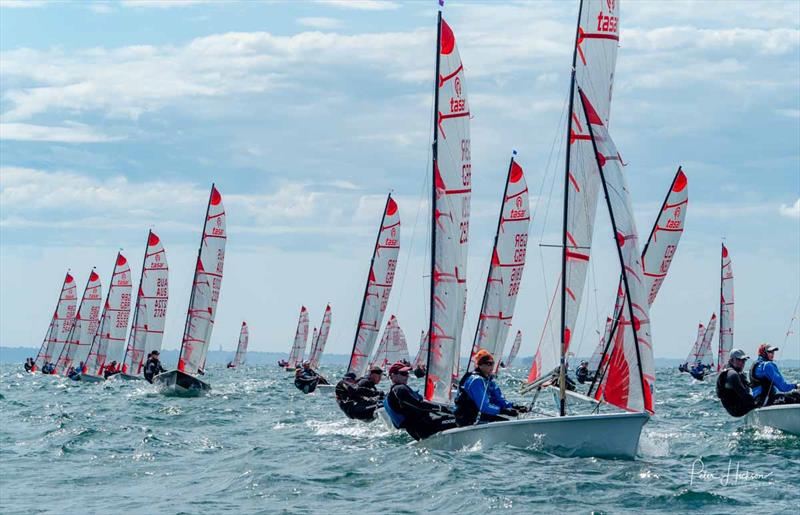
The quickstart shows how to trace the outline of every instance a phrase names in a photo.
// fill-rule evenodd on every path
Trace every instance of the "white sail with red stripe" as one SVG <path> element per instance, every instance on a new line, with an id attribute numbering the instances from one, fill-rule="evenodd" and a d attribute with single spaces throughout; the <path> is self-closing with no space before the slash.
<path id="1" fill-rule="evenodd" d="M 294 340 L 286 367 L 288 369 L 294 369 L 302 363 L 308 338 L 309 318 L 307 310 L 305 306 L 302 306 L 300 312 Z"/>
<path id="2" fill-rule="evenodd" d="M 734 293 L 733 274 L 731 260 L 727 247 L 722 243 L 721 256 L 721 272 L 719 338 L 719 344 L 717 362 L 717 367 L 719 371 L 726 366 L 733 346 L 734 312 Z"/>
<path id="3" fill-rule="evenodd" d="M 525 263 L 528 232 L 530 223 L 529 194 L 522 167 L 511 158 L 500 213 L 480 315 L 472 347 L 468 369 L 474 366 L 472 357 L 481 349 L 485 349 L 495 356 L 495 374 L 499 368 L 501 359 L 512 322 L 517 296 Z"/>
<path id="4" fill-rule="evenodd" d="M 190 300 L 178 364 L 178 370 L 187 374 L 195 375 L 204 366 L 215 319 L 223 274 L 226 239 L 226 216 L 221 194 L 212 184 L 196 266 Z"/>
<path id="5" fill-rule="evenodd" d="M 129 263 L 121 252 L 117 256 L 113 272 L 102 313 L 100 325 L 93 338 L 92 344 L 86 362 L 86 373 L 94 375 L 102 376 L 106 364 L 117 360 L 113 359 L 122 355 L 131 307 L 131 273 Z"/>
<path id="6" fill-rule="evenodd" d="M 320 328 L 312 346 L 312 349 L 309 360 L 311 364 L 311 368 L 315 370 L 319 367 L 329 334 L 332 320 L 332 313 L 330 305 L 327 305 L 325 310 Z"/>
<path id="7" fill-rule="evenodd" d="M 426 366 L 427 354 L 427 335 L 426 331 L 422 330 L 419 343 L 419 348 L 412 365 L 415 369 Z"/>
<path id="8" fill-rule="evenodd" d="M 520 348 L 522 340 L 522 335 L 521 330 L 518 330 L 511 349 L 509 354 L 505 362 L 506 368 L 511 368 L 513 363 L 515 360 Z"/>
<path id="9" fill-rule="evenodd" d="M 390 194 L 387 199 L 371 261 L 349 364 L 347 372 L 355 373 L 359 378 L 365 374 L 369 358 L 373 350 L 388 302 L 394 279 L 397 260 L 400 247 L 400 221 L 398 205 Z"/>
<path id="10" fill-rule="evenodd" d="M 702 338 L 698 347 L 697 354 L 692 358 L 695 360 L 688 363 L 701 363 L 711 365 L 713 364 L 713 355 L 711 349 L 717 325 L 717 318 L 716 314 L 713 314 L 707 326 L 704 328 Z"/>
<path id="11" fill-rule="evenodd" d="M 592 140 L 620 259 L 625 297 L 624 305 L 619 315 L 608 372 L 597 393 L 607 402 L 625 410 L 653 412 L 653 399 L 655 379 L 655 372 L 650 323 L 648 292 L 637 231 L 626 177 L 623 171 L 622 159 L 602 120 L 580 88 L 579 92 Z"/>
<path id="12" fill-rule="evenodd" d="M 92 269 L 77 312 L 65 344 L 56 363 L 55 374 L 66 373 L 71 366 L 76 365 L 86 360 L 93 337 L 97 331 L 99 324 L 100 307 L 102 300 L 102 287 L 99 275 Z"/>
<path id="13" fill-rule="evenodd" d="M 249 341 L 249 329 L 246 321 L 243 321 L 240 329 L 240 333 L 235 356 L 232 363 L 233 367 L 231 368 L 236 368 L 245 364 L 246 360 L 247 349 Z"/>
<path id="14" fill-rule="evenodd" d="M 696 339 L 684 364 L 701 363 L 702 361 L 702 354 L 701 350 L 703 342 L 703 338 L 705 333 L 705 325 L 699 322 L 697 335 Z"/>
<path id="15" fill-rule="evenodd" d="M 35 370 L 40 370 L 47 363 L 52 363 L 60 354 L 68 340 L 69 334 L 75 319 L 77 299 L 77 289 L 74 279 L 68 271 L 64 279 L 57 304 L 50 322 L 47 332 L 35 361 Z"/>
<path id="16" fill-rule="evenodd" d="M 426 400 L 446 403 L 450 401 L 452 378 L 458 374 L 458 363 L 466 305 L 467 258 L 471 191 L 470 109 L 467 98 L 465 74 L 454 34 L 439 12 L 438 25 L 433 149 L 432 210 L 432 244 L 429 339 L 425 387 Z"/>
<path id="17" fill-rule="evenodd" d="M 395 316 L 392 315 L 385 328 L 380 342 L 374 356 L 370 362 L 370 367 L 378 366 L 385 370 L 390 364 L 403 360 L 408 362 L 409 356 L 406 338 Z"/>
<path id="18" fill-rule="evenodd" d="M 162 343 L 165 324 L 168 300 L 168 265 L 165 250 L 160 239 L 154 232 L 150 231 L 148 235 L 131 329 L 122 366 L 125 374 L 142 375 L 146 357 L 153 351 L 160 351 Z"/>
<path id="19" fill-rule="evenodd" d="M 607 360 L 603 358 L 609 356 L 605 354 L 606 348 L 606 343 L 610 338 L 613 319 L 608 316 L 605 326 L 604 333 L 590 358 L 588 362 L 588 369 L 590 376 L 595 376 L 597 372 L 606 365 Z"/>
<path id="20" fill-rule="evenodd" d="M 573 74 L 570 103 L 571 110 L 567 125 L 567 151 L 564 187 L 564 223 L 562 235 L 562 272 L 528 378 L 529 383 L 548 376 L 559 367 L 562 357 L 568 354 L 583 294 L 589 263 L 600 182 L 591 139 L 575 84 L 582 87 L 603 123 L 608 123 L 619 39 L 619 1 L 601 0 L 583 0 L 581 4 L 573 57 Z"/>

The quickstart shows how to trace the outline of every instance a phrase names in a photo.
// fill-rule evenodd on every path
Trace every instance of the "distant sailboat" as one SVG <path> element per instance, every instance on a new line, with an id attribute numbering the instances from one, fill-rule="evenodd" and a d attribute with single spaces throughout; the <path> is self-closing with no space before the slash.
<path id="1" fill-rule="evenodd" d="M 312 370 L 318 371 L 323 353 L 329 336 L 332 319 L 332 313 L 330 305 L 327 304 L 319 330 L 312 342 L 311 351 L 309 357 L 310 366 Z"/>
<path id="2" fill-rule="evenodd" d="M 506 369 L 511 368 L 518 354 L 521 345 L 522 339 L 522 335 L 521 330 L 518 330 L 515 337 L 512 347 L 509 354 L 504 363 Z"/>
<path id="3" fill-rule="evenodd" d="M 365 374 L 370 354 L 371 355 L 388 302 L 394 279 L 396 265 L 400 247 L 400 221 L 398 205 L 390 194 L 387 198 L 373 251 L 363 297 L 347 372 L 355 373 L 358 378 Z"/>
<path id="4" fill-rule="evenodd" d="M 246 356 L 249 339 L 249 329 L 246 321 L 243 321 L 241 326 L 239 338 L 236 353 L 233 360 L 227 365 L 227 368 L 238 368 L 245 364 L 246 360 Z"/>
<path id="5" fill-rule="evenodd" d="M 499 370 L 506 341 L 512 322 L 517 296 L 521 282 L 525 263 L 529 225 L 531 220 L 529 205 L 529 194 L 522 167 L 512 157 L 509 165 L 494 242 L 479 320 L 476 329 L 469 362 L 467 366 L 468 371 L 474 368 L 473 357 L 480 349 L 485 349 L 495 356 L 495 374 Z"/>
<path id="6" fill-rule="evenodd" d="M 42 345 L 35 359 L 33 371 L 41 370 L 47 363 L 54 364 L 54 358 L 57 359 L 67 341 L 75 318 L 77 298 L 76 285 L 74 279 L 68 271 L 64 279 L 58 301 Z"/>
<path id="7" fill-rule="evenodd" d="M 99 325 L 99 317 L 102 298 L 102 288 L 100 278 L 92 268 L 78 310 L 66 341 L 55 364 L 55 374 L 67 374 L 70 368 L 85 361 L 94 335 Z M 80 369 L 75 371 L 80 373 Z"/>
<path id="8" fill-rule="evenodd" d="M 418 351 L 412 364 L 414 375 L 419 378 L 424 377 L 425 373 L 425 366 L 427 362 L 427 332 L 422 329 L 420 338 Z"/>
<path id="9" fill-rule="evenodd" d="M 78 375 L 79 380 L 91 382 L 99 382 L 105 380 L 104 371 L 114 357 L 121 357 L 131 309 L 131 271 L 127 260 L 120 251 L 116 258 L 115 265 L 106 298 L 99 327 L 93 338 L 83 372 Z"/>
<path id="10" fill-rule="evenodd" d="M 722 243 L 721 252 L 720 309 L 719 334 L 719 344 L 717 362 L 717 371 L 722 370 L 727 364 L 733 345 L 734 317 L 734 294 L 733 273 L 731 259 L 727 247 Z"/>
<path id="11" fill-rule="evenodd" d="M 716 314 L 713 314 L 707 326 L 699 323 L 697 339 L 686 361 L 679 370 L 690 373 L 696 380 L 702 380 L 713 365 L 713 359 L 711 349 L 711 344 L 716 330 L 717 318 Z"/>
<path id="12" fill-rule="evenodd" d="M 122 372 L 114 377 L 122 379 L 143 379 L 142 374 L 146 359 L 152 351 L 161 351 L 168 301 L 168 265 L 165 250 L 159 237 L 154 232 L 149 231 L 142 267 L 132 325 L 122 365 Z"/>
<path id="13" fill-rule="evenodd" d="M 400 327 L 396 317 L 392 315 L 385 328 L 380 342 L 369 364 L 370 368 L 375 367 L 379 367 L 386 371 L 391 364 L 400 361 L 409 361 L 409 355 L 405 335 Z"/>
<path id="14" fill-rule="evenodd" d="M 279 364 L 287 370 L 292 372 L 302 363 L 308 338 L 309 317 L 305 306 L 302 306 L 300 312 L 294 340 L 290 353 L 288 361 Z"/>
<path id="15" fill-rule="evenodd" d="M 196 265 L 180 354 L 177 369 L 154 376 L 154 382 L 162 391 L 179 394 L 197 395 L 211 389 L 209 385 L 195 376 L 204 368 L 216 314 L 223 272 L 226 241 L 226 216 L 220 192 L 212 184 Z"/>

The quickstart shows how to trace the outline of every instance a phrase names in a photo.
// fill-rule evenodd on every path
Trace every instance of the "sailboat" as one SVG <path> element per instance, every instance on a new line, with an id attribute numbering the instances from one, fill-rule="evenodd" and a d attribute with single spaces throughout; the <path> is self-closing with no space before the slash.
<path id="1" fill-rule="evenodd" d="M 197 395 L 211 389 L 210 385 L 196 377 L 198 371 L 204 367 L 216 314 L 223 272 L 226 241 L 226 216 L 221 195 L 212 183 L 196 265 L 187 315 L 177 369 L 162 373 L 154 377 L 153 381 L 162 392 L 183 395 Z"/>
<path id="2" fill-rule="evenodd" d="M 308 313 L 305 306 L 301 306 L 299 318 L 293 345 L 291 349 L 288 361 L 278 363 L 287 371 L 294 372 L 297 367 L 302 363 L 308 338 L 308 330 L 309 320 Z"/>
<path id="3" fill-rule="evenodd" d="M 508 356 L 504 362 L 504 368 L 509 369 L 511 368 L 518 354 L 521 345 L 522 339 L 522 334 L 521 330 L 518 330 L 515 337 L 512 347 Z"/>
<path id="4" fill-rule="evenodd" d="M 355 373 L 357 377 L 362 377 L 366 371 L 369 357 L 372 352 L 387 305 L 394 279 L 397 260 L 400 247 L 400 225 L 399 208 L 390 193 L 387 198 L 374 246 L 357 325 L 347 373 Z"/>
<path id="5" fill-rule="evenodd" d="M 393 363 L 400 361 L 408 362 L 409 356 L 406 338 L 404 333 L 400 327 L 396 317 L 392 315 L 386 326 L 378 347 L 369 363 L 369 367 L 379 367 L 385 370 Z"/>
<path id="6" fill-rule="evenodd" d="M 637 412 L 582 415 L 566 415 L 563 388 L 567 352 L 585 281 L 599 189 L 602 184 L 611 218 L 628 307 L 627 322 L 619 324 L 642 351 L 640 358 L 631 363 L 631 370 L 651 381 L 652 349 L 649 339 L 649 321 L 638 242 L 620 159 L 603 125 L 608 119 L 612 79 L 618 41 L 618 2 L 587 0 L 581 3 L 574 47 L 567 135 L 568 140 L 565 173 L 564 224 L 562 234 L 562 272 L 560 309 L 551 310 L 551 315 L 559 318 L 561 349 L 560 375 L 562 387 L 561 416 L 530 418 L 476 425 L 444 431 L 419 442 L 428 448 L 453 449 L 469 448 L 479 444 L 485 447 L 498 442 L 521 446 L 538 446 L 567 456 L 634 457 L 642 428 L 647 421 L 653 405 L 646 401 Z M 441 344 L 440 332 L 432 333 L 429 355 L 429 376 L 441 360 L 432 357 Z M 651 401 L 650 385 L 644 379 L 639 385 L 641 398 Z M 445 37 L 443 29 L 438 43 L 444 48 Z M 613 20 L 596 28 L 598 19 Z M 433 319 L 436 315 L 435 305 L 431 310 Z M 456 317 L 457 311 L 451 310 L 451 317 Z M 555 320 L 548 320 L 553 328 Z"/>
<path id="7" fill-rule="evenodd" d="M 148 234 L 146 249 L 144 255 L 132 325 L 122 364 L 122 372 L 113 378 L 132 380 L 143 380 L 142 374 L 146 359 L 152 351 L 161 351 L 168 301 L 168 265 L 165 250 L 159 237 L 151 230 Z"/>
<path id="8" fill-rule="evenodd" d="M 99 325 L 99 316 L 102 297 L 102 288 L 100 278 L 93 268 L 90 274 L 80 303 L 74 321 L 71 325 L 69 334 L 55 364 L 54 374 L 67 374 L 70 368 L 85 361 L 88 354 L 92 339 Z"/>
<path id="9" fill-rule="evenodd" d="M 60 293 L 59 298 L 46 334 L 35 360 L 32 372 L 41 371 L 46 364 L 53 363 L 54 355 L 57 359 L 68 339 L 69 334 L 75 318 L 77 298 L 76 285 L 73 277 L 68 271 L 65 276 Z"/>
<path id="10" fill-rule="evenodd" d="M 420 338 L 418 351 L 412 364 L 413 372 L 416 377 L 421 378 L 425 376 L 425 365 L 427 361 L 427 334 L 425 330 L 422 330 Z"/>
<path id="11" fill-rule="evenodd" d="M 721 371 L 727 364 L 733 345 L 734 309 L 734 290 L 732 264 L 728 249 L 723 243 L 721 247 L 720 301 L 719 342 L 717 361 L 717 371 Z"/>
<path id="12" fill-rule="evenodd" d="M 227 368 L 237 368 L 245 364 L 246 358 L 247 348 L 249 340 L 249 329 L 246 321 L 243 321 L 240 329 L 240 333 L 236 353 L 233 360 L 227 365 Z"/>
<path id="13" fill-rule="evenodd" d="M 690 352 L 684 364 L 679 367 L 679 371 L 690 373 L 696 380 L 702 380 L 713 364 L 713 360 L 711 350 L 711 345 L 716 329 L 717 318 L 716 313 L 713 313 L 707 327 L 700 323 L 698 329 L 697 339 Z M 703 366 L 702 370 L 698 365 Z"/>
<path id="14" fill-rule="evenodd" d="M 120 251 L 116 258 L 115 265 L 103 310 L 99 327 L 93 338 L 84 369 L 77 377 L 80 381 L 95 382 L 105 381 L 104 371 L 111 361 L 107 357 L 121 356 L 129 319 L 131 307 L 131 271 L 127 260 Z"/>
<path id="15" fill-rule="evenodd" d="M 509 165 L 486 283 L 479 319 L 476 329 L 467 370 L 474 368 L 473 357 L 481 349 L 488 350 L 495 358 L 495 375 L 499 369 L 507 337 L 511 326 L 517 297 L 525 263 L 529 227 L 531 219 L 529 207 L 529 194 L 522 167 L 517 163 L 512 155 Z"/>
<path id="16" fill-rule="evenodd" d="M 334 388 L 327 379 L 319 373 L 318 369 L 330 331 L 332 316 L 330 305 L 327 305 L 318 331 L 316 327 L 314 328 L 311 348 L 308 359 L 309 367 L 316 373 L 307 375 L 300 373 L 296 374 L 294 381 L 295 386 L 301 391 L 306 394 L 311 393 L 319 388 Z"/>

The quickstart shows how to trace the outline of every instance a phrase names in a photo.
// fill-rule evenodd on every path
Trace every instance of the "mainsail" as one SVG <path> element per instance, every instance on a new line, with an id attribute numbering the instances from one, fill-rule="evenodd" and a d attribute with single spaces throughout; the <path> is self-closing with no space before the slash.
<path id="1" fill-rule="evenodd" d="M 392 315 L 386 326 L 382 337 L 378 347 L 370 363 L 370 367 L 378 366 L 385 370 L 388 365 L 400 361 L 408 361 L 409 357 L 406 338 L 395 316 Z"/>
<path id="2" fill-rule="evenodd" d="M 734 310 L 734 295 L 733 274 L 731 260 L 727 247 L 722 243 L 721 256 L 721 272 L 720 315 L 719 346 L 717 362 L 717 368 L 720 370 L 725 367 L 728 361 L 729 354 L 733 346 Z"/>
<path id="3" fill-rule="evenodd" d="M 608 123 L 619 39 L 619 2 L 606 0 L 583 0 L 580 7 L 573 54 L 573 72 L 570 86 L 569 115 L 567 122 L 567 148 L 565 164 L 561 275 L 544 328 L 528 379 L 529 383 L 548 376 L 559 366 L 566 374 L 566 364 L 564 360 L 568 353 L 577 318 L 588 271 L 600 181 L 593 147 L 576 86 L 581 85 L 603 123 Z"/>
<path id="4" fill-rule="evenodd" d="M 77 295 L 75 282 L 71 274 L 67 272 L 64 279 L 58 301 L 45 337 L 35 361 L 36 368 L 40 370 L 47 363 L 52 363 L 54 358 L 58 357 L 67 341 L 75 316 Z"/>
<path id="5" fill-rule="evenodd" d="M 703 336 L 694 361 L 688 363 L 694 363 L 699 362 L 710 365 L 713 364 L 713 359 L 711 349 L 712 343 L 716 329 L 717 322 L 717 318 L 716 314 L 713 314 L 707 326 L 703 332 Z"/>
<path id="6" fill-rule="evenodd" d="M 286 368 L 291 369 L 295 368 L 302 363 L 308 338 L 308 332 L 309 320 L 308 313 L 304 305 L 301 309 L 293 345 L 290 352 L 288 363 Z"/>
<path id="7" fill-rule="evenodd" d="M 625 295 L 624 306 L 620 313 L 608 374 L 598 393 L 608 402 L 628 411 L 645 411 L 653 413 L 653 398 L 655 379 L 655 372 L 650 323 L 647 283 L 644 271 L 627 180 L 622 167 L 622 159 L 602 120 L 582 90 L 578 88 L 594 149 L 619 255 Z"/>
<path id="8" fill-rule="evenodd" d="M 168 299 L 168 265 L 164 248 L 158 236 L 150 230 L 144 256 L 132 326 L 123 362 L 123 373 L 138 375 L 142 373 L 146 357 L 154 350 L 160 351 L 163 338 Z"/>
<path id="9" fill-rule="evenodd" d="M 480 349 L 485 349 L 495 356 L 495 374 L 499 368 L 506 341 L 511 324 L 525 262 L 528 233 L 530 223 L 529 194 L 522 168 L 511 158 L 503 197 L 484 295 L 469 362 L 468 369 L 474 366 L 472 358 Z"/>
<path id="10" fill-rule="evenodd" d="M 321 360 L 330 332 L 332 320 L 332 313 L 330 305 L 327 305 L 323 317 L 317 337 L 310 356 L 311 367 L 314 371 L 319 367 Z"/>
<path id="11" fill-rule="evenodd" d="M 412 365 L 415 369 L 423 366 L 426 364 L 427 354 L 427 336 L 426 331 L 422 330 L 421 333 L 419 345 L 419 348 Z"/>
<path id="12" fill-rule="evenodd" d="M 702 357 L 703 357 L 701 349 L 702 347 L 704 334 L 705 334 L 705 325 L 699 322 L 697 336 L 695 342 L 692 347 L 689 354 L 683 364 L 703 363 Z"/>
<path id="13" fill-rule="evenodd" d="M 521 330 L 518 330 L 513 344 L 510 352 L 505 362 L 506 368 L 510 368 L 515 360 L 522 342 L 522 335 Z"/>
<path id="14" fill-rule="evenodd" d="M 71 366 L 84 361 L 88 354 L 92 339 L 99 325 L 99 316 L 102 297 L 102 289 L 100 276 L 92 269 L 76 315 L 65 344 L 56 363 L 56 373 L 66 373 Z"/>
<path id="15" fill-rule="evenodd" d="M 464 70 L 453 31 L 438 13 L 433 147 L 431 225 L 432 229 L 429 342 L 425 385 L 425 399 L 445 403 L 450 401 L 452 378 L 458 373 L 458 363 L 466 305 L 467 257 L 471 187 L 470 118 Z"/>
<path id="16" fill-rule="evenodd" d="M 400 218 L 397 204 L 390 194 L 387 199 L 373 252 L 352 350 L 347 372 L 355 373 L 359 378 L 365 374 L 369 357 L 372 352 L 387 305 L 394 279 L 396 266 L 400 245 Z"/>
<path id="17" fill-rule="evenodd" d="M 120 251 L 117 256 L 113 273 L 101 317 L 101 321 L 98 331 L 94 334 L 90 350 L 85 365 L 86 373 L 101 376 L 106 365 L 108 356 L 115 357 L 121 356 L 128 324 L 131 307 L 131 271 L 127 260 Z"/>
<path id="18" fill-rule="evenodd" d="M 603 359 L 608 357 L 606 353 L 606 342 L 609 341 L 611 333 L 613 319 L 609 316 L 606 321 L 605 327 L 603 335 L 588 362 L 588 369 L 590 376 L 594 377 L 600 369 L 604 368 L 607 363 L 607 359 Z"/>
<path id="19" fill-rule="evenodd" d="M 249 330 L 246 321 L 243 321 L 241 326 L 239 338 L 236 353 L 232 364 L 234 368 L 238 367 L 245 364 L 247 350 L 249 339 Z"/>
<path id="20" fill-rule="evenodd" d="M 196 265 L 192 289 L 178 364 L 178 370 L 187 374 L 195 375 L 204 366 L 215 319 L 223 272 L 226 241 L 226 217 L 221 195 L 212 184 Z"/>

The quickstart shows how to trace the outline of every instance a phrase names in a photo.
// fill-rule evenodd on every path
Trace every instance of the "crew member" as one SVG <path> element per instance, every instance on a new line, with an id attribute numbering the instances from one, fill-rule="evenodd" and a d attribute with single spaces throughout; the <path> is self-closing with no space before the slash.
<path id="1" fill-rule="evenodd" d="M 34 358 L 27 357 L 24 366 L 26 372 L 34 372 L 35 370 L 35 363 L 33 359 Z"/>
<path id="2" fill-rule="evenodd" d="M 55 372 L 55 366 L 52 362 L 48 362 L 43 365 L 42 370 L 42 374 L 48 374 L 46 375 L 54 374 Z"/>
<path id="3" fill-rule="evenodd" d="M 110 363 L 110 364 L 106 366 L 103 375 L 105 379 L 107 379 L 111 376 L 120 373 L 120 370 L 118 366 L 116 361 L 115 360 Z"/>
<path id="4" fill-rule="evenodd" d="M 580 384 L 584 384 L 589 378 L 589 374 L 588 361 L 583 360 L 580 364 L 576 371 L 576 376 L 577 380 Z"/>
<path id="5" fill-rule="evenodd" d="M 758 407 L 776 404 L 791 404 L 800 403 L 800 393 L 796 392 L 800 385 L 789 383 L 785 380 L 774 360 L 774 354 L 780 348 L 764 343 L 759 346 L 757 360 L 750 369 L 750 384 L 755 402 Z"/>
<path id="6" fill-rule="evenodd" d="M 499 415 L 516 417 L 520 411 L 528 411 L 524 406 L 515 405 L 505 399 L 492 374 L 494 367 L 494 358 L 486 349 L 481 349 L 474 355 L 475 367 L 474 371 L 465 374 L 459 382 L 458 393 L 455 400 L 455 417 L 459 426 L 473 425 L 477 422 L 507 421 L 508 419 Z"/>
<path id="7" fill-rule="evenodd" d="M 306 394 L 311 393 L 315 390 L 319 380 L 319 376 L 310 366 L 310 362 L 305 360 L 302 364 L 302 368 L 298 368 L 296 371 L 294 383 L 297 388 Z"/>
<path id="8" fill-rule="evenodd" d="M 745 354 L 743 350 L 736 349 L 730 352 L 728 364 L 720 373 L 717 378 L 716 387 L 716 393 L 726 411 L 732 416 L 737 417 L 741 417 L 745 415 L 756 407 L 743 371 L 746 360 L 750 358 Z"/>
<path id="9" fill-rule="evenodd" d="M 449 407 L 425 401 L 421 395 L 407 385 L 411 367 L 397 361 L 389 368 L 389 375 L 392 385 L 388 394 L 383 401 L 383 405 L 394 426 L 399 429 L 405 429 L 411 437 L 417 440 L 424 439 L 436 433 L 458 427 Z"/>
<path id="10" fill-rule="evenodd" d="M 380 382 L 382 375 L 382 369 L 379 367 L 371 367 L 369 375 L 355 382 L 346 377 L 353 373 L 348 373 L 344 379 L 337 386 L 337 401 L 341 398 L 344 402 L 339 401 L 339 406 L 346 415 L 351 418 L 369 422 L 373 420 L 375 410 L 380 404 L 384 396 L 383 392 L 377 389 L 376 385 Z"/>
<path id="11" fill-rule="evenodd" d="M 144 377 L 148 382 L 152 383 L 155 376 L 166 371 L 162 366 L 159 358 L 160 354 L 158 350 L 153 350 L 150 354 L 147 359 L 144 369 Z"/>

